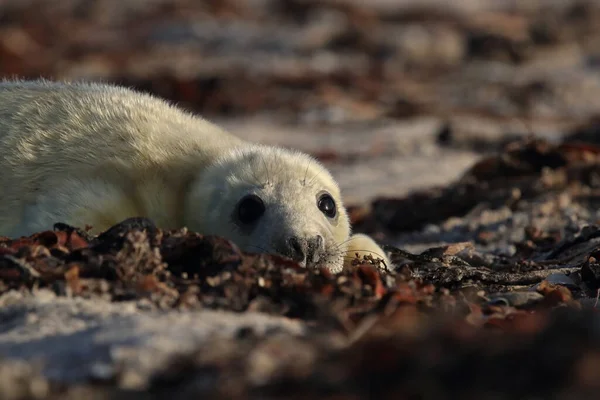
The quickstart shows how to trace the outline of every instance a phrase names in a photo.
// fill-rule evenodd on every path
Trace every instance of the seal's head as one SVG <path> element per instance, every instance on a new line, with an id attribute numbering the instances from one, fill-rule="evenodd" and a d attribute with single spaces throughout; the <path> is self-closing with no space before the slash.
<path id="1" fill-rule="evenodd" d="M 207 234 L 223 236 L 233 241 L 245 251 L 273 253 L 284 255 L 308 267 L 323 266 L 337 273 L 342 267 L 346 244 L 350 234 L 349 219 L 341 200 L 339 187 L 327 170 L 314 159 L 303 153 L 270 146 L 254 145 L 230 151 L 206 169 L 192 185 L 186 204 L 186 223 L 190 229 Z"/>

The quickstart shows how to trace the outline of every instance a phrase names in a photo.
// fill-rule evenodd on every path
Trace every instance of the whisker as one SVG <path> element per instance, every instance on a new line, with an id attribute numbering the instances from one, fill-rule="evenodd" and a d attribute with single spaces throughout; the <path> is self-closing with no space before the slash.
<path id="1" fill-rule="evenodd" d="M 339 245 L 346 244 L 350 242 L 353 238 L 354 237 L 351 237 L 339 243 Z"/>
<path id="2" fill-rule="evenodd" d="M 309 182 L 309 185 L 312 185 L 316 180 L 318 178 L 322 171 L 318 171 L 312 178 Z"/>
<path id="3" fill-rule="evenodd" d="M 266 177 L 267 177 L 267 183 L 270 183 L 269 170 L 265 159 L 261 153 L 259 156 L 261 161 L 262 161 Z"/>
<path id="4" fill-rule="evenodd" d="M 348 239 L 343 241 L 338 244 L 336 244 L 336 249 L 338 249 L 338 251 L 341 247 L 342 246 L 350 242 L 353 238 L 351 237 Z"/>
<path id="5" fill-rule="evenodd" d="M 349 238 L 339 244 L 343 244 L 348 243 L 353 240 L 358 240 L 362 239 L 356 236 L 358 235 L 351 235 Z"/>
<path id="6" fill-rule="evenodd" d="M 310 158 L 309 160 L 308 158 L 304 177 L 303 180 L 303 186 L 306 186 L 306 180 L 308 172 L 311 162 Z"/>
<path id="7" fill-rule="evenodd" d="M 259 187 L 264 185 L 264 182 L 260 182 L 262 181 L 258 178 L 257 173 L 255 168 L 252 168 L 252 175 L 254 179 L 256 185 L 259 186 Z"/>
<path id="8" fill-rule="evenodd" d="M 268 252 L 270 251 L 260 246 L 251 245 L 247 246 L 250 248 L 254 248 L 262 251 L 266 253 L 270 253 Z"/>

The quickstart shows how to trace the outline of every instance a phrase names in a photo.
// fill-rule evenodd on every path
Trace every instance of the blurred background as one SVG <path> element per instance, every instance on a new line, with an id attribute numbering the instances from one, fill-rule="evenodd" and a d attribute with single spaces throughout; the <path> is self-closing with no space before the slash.
<path id="1" fill-rule="evenodd" d="M 160 95 L 198 113 L 249 140 L 286 145 L 309 152 L 324 161 L 338 179 L 349 204 L 364 204 L 379 196 L 398 197 L 420 188 L 451 183 L 484 154 L 498 150 L 512 139 L 533 134 L 556 141 L 570 135 L 598 141 L 596 128 L 600 107 L 600 5 L 598 1 L 518 0 L 204 0 L 1 0 L 0 5 L 0 75 L 4 77 L 100 80 L 131 86 Z"/>

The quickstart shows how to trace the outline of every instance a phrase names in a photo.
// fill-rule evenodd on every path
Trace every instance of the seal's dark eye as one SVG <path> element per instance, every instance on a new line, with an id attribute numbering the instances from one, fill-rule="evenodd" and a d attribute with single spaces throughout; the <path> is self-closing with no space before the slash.
<path id="1" fill-rule="evenodd" d="M 330 194 L 326 193 L 319 197 L 317 204 L 320 211 L 325 215 L 330 218 L 335 217 L 336 213 L 336 205 L 334 200 Z"/>
<path id="2" fill-rule="evenodd" d="M 239 221 L 244 224 L 250 224 L 256 221 L 264 214 L 265 210 L 265 206 L 261 198 L 256 195 L 252 194 L 245 197 L 238 203 L 237 216 Z"/>

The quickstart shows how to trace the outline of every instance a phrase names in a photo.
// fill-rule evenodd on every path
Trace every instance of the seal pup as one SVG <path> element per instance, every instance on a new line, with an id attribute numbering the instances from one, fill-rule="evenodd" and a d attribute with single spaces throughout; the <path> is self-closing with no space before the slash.
<path id="1" fill-rule="evenodd" d="M 0 84 L 0 235 L 17 237 L 52 228 L 54 223 L 61 222 L 76 226 L 92 226 L 92 233 L 98 233 L 129 217 L 140 216 L 150 218 L 162 229 L 173 229 L 185 226 L 196 232 L 227 237 L 245 251 L 274 253 L 286 256 L 307 267 L 324 266 L 337 273 L 358 249 L 388 261 L 384 253 L 374 241 L 357 240 L 359 247 L 354 247 L 348 217 L 342 202 L 339 187 L 328 171 L 312 157 L 298 151 L 247 142 L 203 119 L 154 96 L 119 86 L 100 83 L 37 81 L 4 81 Z"/>

